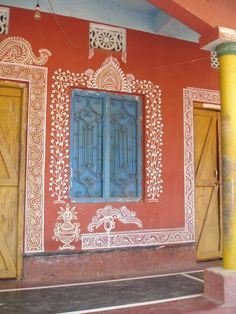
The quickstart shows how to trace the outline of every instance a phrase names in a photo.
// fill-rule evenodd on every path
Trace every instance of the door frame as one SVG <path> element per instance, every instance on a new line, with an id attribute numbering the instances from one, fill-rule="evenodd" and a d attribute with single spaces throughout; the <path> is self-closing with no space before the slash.
<path id="1" fill-rule="evenodd" d="M 193 112 L 194 102 L 200 102 L 208 104 L 216 105 L 220 105 L 220 92 L 215 90 L 202 89 L 198 88 L 191 87 L 183 88 L 183 104 L 184 126 L 184 193 L 185 215 L 185 221 L 189 222 L 186 227 L 193 236 L 193 242 L 196 239 L 195 234 L 195 200 L 194 189 L 195 183 L 194 160 L 194 149 Z"/>
<path id="2" fill-rule="evenodd" d="M 44 200 L 45 152 L 46 130 L 46 115 L 47 93 L 47 68 L 37 66 L 14 63 L 0 62 L 0 79 L 3 80 L 19 82 L 26 82 L 29 86 L 28 113 L 27 155 L 26 170 L 26 189 L 25 212 L 24 239 L 24 253 L 29 253 L 44 252 Z"/>
<path id="3" fill-rule="evenodd" d="M 21 115 L 22 113 L 21 122 L 21 129 L 20 138 L 21 150 L 20 157 L 19 180 L 19 185 L 18 216 L 18 233 L 17 256 L 17 269 L 16 267 L 17 275 L 16 273 L 18 279 L 22 275 L 23 267 L 24 240 L 24 222 L 25 206 L 26 184 L 26 170 L 27 140 L 28 118 L 27 120 L 28 112 L 28 83 L 11 83 L 11 86 L 17 86 L 21 88 L 22 92 L 22 108 Z"/>

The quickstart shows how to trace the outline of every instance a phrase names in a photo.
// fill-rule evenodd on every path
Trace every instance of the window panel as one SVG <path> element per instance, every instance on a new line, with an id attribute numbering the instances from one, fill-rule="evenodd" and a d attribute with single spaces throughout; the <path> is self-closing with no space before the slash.
<path id="1" fill-rule="evenodd" d="M 111 98 L 110 103 L 110 192 L 111 197 L 138 197 L 137 180 L 138 173 L 137 164 L 137 109 L 138 111 L 137 101 L 126 100 L 125 97 Z"/>
<path id="2" fill-rule="evenodd" d="M 70 142 L 71 150 L 71 185 L 70 194 L 72 198 L 78 201 L 118 201 L 136 200 L 141 197 L 141 152 L 140 101 L 139 97 L 106 93 L 92 92 L 87 92 L 78 90 L 74 90 L 72 96 L 71 123 L 71 138 Z"/>
<path id="3" fill-rule="evenodd" d="M 104 104 L 104 98 L 95 97 L 88 95 L 79 95 L 75 94 L 73 97 L 73 107 L 72 114 L 73 118 L 72 123 L 72 137 L 73 141 L 71 146 L 73 147 L 72 158 L 72 164 L 73 178 L 71 192 L 72 197 L 80 198 L 101 197 L 103 196 L 103 126 Z"/>

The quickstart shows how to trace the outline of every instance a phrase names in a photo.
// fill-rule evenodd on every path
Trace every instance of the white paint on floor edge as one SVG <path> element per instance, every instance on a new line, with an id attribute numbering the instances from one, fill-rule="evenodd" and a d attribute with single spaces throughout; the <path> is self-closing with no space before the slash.
<path id="1" fill-rule="evenodd" d="M 144 302 L 128 304 L 115 306 L 106 307 L 93 309 L 83 310 L 76 311 L 70 312 L 64 312 L 59 314 L 81 314 L 94 313 L 102 311 L 116 310 L 120 309 L 124 309 L 128 308 L 144 306 L 149 305 L 153 305 L 161 303 L 171 302 L 176 301 L 194 298 L 196 298 L 204 295 L 202 294 L 196 294 L 192 295 L 186 296 L 172 298 L 157 300 Z"/>
<path id="2" fill-rule="evenodd" d="M 192 276 L 188 274 L 183 274 L 184 277 L 190 278 L 194 280 L 198 281 L 202 283 L 204 283 L 204 280 L 200 278 L 198 278 L 194 276 Z"/>
<path id="3" fill-rule="evenodd" d="M 76 286 L 93 285 L 107 283 L 119 282 L 126 281 L 139 280 L 144 279 L 161 277 L 179 275 L 184 275 L 192 273 L 202 272 L 205 270 L 193 270 L 195 271 L 180 272 L 163 274 L 146 276 L 136 277 L 126 278 L 107 280 L 100 281 L 86 282 L 76 283 L 66 284 L 52 285 L 44 286 L 26 287 L 16 288 L 4 289 L 0 289 L 0 293 L 3 292 L 12 292 L 16 291 L 33 290 L 47 289 L 56 288 L 71 287 Z"/>

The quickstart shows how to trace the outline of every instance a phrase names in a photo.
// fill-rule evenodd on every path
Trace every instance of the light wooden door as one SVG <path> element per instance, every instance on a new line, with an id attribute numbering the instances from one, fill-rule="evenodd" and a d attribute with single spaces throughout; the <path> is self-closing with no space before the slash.
<path id="1" fill-rule="evenodd" d="M 195 194 L 196 222 L 196 254 L 198 260 L 207 260 L 219 258 L 222 256 L 222 200 L 221 174 L 220 149 L 220 112 L 194 108 L 194 130 L 195 154 Z M 196 103 L 195 107 L 199 105 Z"/>
<path id="2" fill-rule="evenodd" d="M 26 120 L 27 98 L 27 89 L 26 85 L 0 81 L 0 278 L 11 278 L 20 277 L 22 271 L 23 257 L 23 226 L 25 174 L 25 160 L 26 138 Z"/>

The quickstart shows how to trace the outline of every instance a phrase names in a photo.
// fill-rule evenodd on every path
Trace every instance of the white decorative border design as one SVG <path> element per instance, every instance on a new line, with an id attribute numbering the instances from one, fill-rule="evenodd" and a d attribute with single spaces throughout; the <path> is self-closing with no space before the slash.
<path id="1" fill-rule="evenodd" d="M 105 233 L 81 234 L 82 242 L 82 249 L 85 250 L 126 247 L 149 246 L 167 244 L 176 244 L 186 242 L 191 242 L 194 240 L 189 233 L 183 229 L 173 229 L 169 230 L 143 230 L 142 232 L 138 231 L 120 232 L 112 232 L 109 234 Z"/>
<path id="2" fill-rule="evenodd" d="M 154 202 L 159 201 L 160 195 L 163 191 L 162 182 L 162 143 L 163 128 L 161 112 L 161 92 L 158 86 L 149 81 L 144 80 L 142 81 L 135 79 L 132 74 L 124 74 L 117 60 L 112 57 L 108 57 L 100 68 L 96 71 L 90 69 L 81 74 L 75 73 L 68 71 L 64 72 L 59 69 L 53 77 L 54 82 L 52 86 L 51 102 L 52 130 L 51 128 L 50 165 L 50 188 L 51 196 L 54 200 L 54 203 L 63 203 L 68 199 L 69 177 L 69 121 L 70 87 L 83 87 L 102 90 L 115 91 L 145 95 L 146 123 L 146 200 Z"/>
<path id="3" fill-rule="evenodd" d="M 144 230 L 141 232 L 136 231 L 124 232 L 112 232 L 108 234 L 104 233 L 84 234 L 82 236 L 82 249 L 85 250 L 123 247 L 144 246 L 182 243 L 193 242 L 195 239 L 195 229 L 194 186 L 194 153 L 193 130 L 193 105 L 194 101 L 198 101 L 208 103 L 220 104 L 220 96 L 218 91 L 193 88 L 186 88 L 184 91 L 183 107 L 184 105 L 184 163 L 185 179 L 184 183 L 185 187 L 185 224 L 184 228 L 157 230 Z"/>
<path id="4" fill-rule="evenodd" d="M 45 125 L 46 103 L 47 79 L 47 69 L 39 67 L 0 62 L 0 78 L 2 79 L 20 81 L 25 81 L 29 83 L 29 94 L 28 117 L 27 151 L 27 156 L 26 167 L 27 171 L 26 176 L 26 196 L 25 219 L 25 252 L 38 252 L 44 250 L 43 236 L 44 232 L 44 177 L 45 155 Z"/>
<path id="5" fill-rule="evenodd" d="M 220 104 L 220 95 L 218 91 L 207 90 L 203 89 L 191 88 L 185 88 L 184 91 L 184 144 L 185 142 L 184 151 L 184 158 L 185 180 L 185 228 L 194 235 L 195 231 L 195 219 L 194 196 L 194 149 L 193 126 L 193 106 L 194 102 L 202 102 L 207 103 Z"/>
<path id="6" fill-rule="evenodd" d="M 51 53 L 48 49 L 40 49 L 39 52 L 39 57 L 36 57 L 34 53 L 33 52 L 31 45 L 26 39 L 19 37 L 7 37 L 7 38 L 0 42 L 0 60 L 3 62 L 10 62 L 19 64 L 32 65 L 39 65 L 39 66 L 43 65 L 47 63 L 48 59 L 52 54 Z"/>

